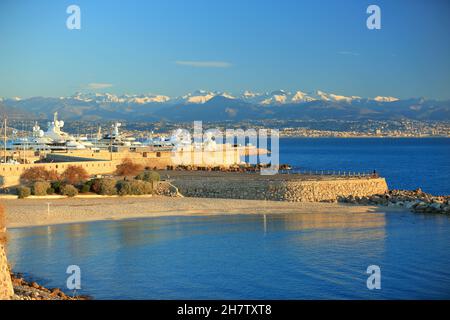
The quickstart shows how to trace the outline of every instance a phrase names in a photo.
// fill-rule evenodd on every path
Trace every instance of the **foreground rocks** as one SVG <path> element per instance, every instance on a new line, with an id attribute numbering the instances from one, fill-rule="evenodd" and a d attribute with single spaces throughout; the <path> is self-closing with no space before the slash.
<path id="1" fill-rule="evenodd" d="M 21 274 L 11 274 L 14 290 L 14 295 L 13 300 L 88 300 L 90 297 L 82 296 L 71 296 L 67 295 L 58 288 L 49 289 L 44 287 L 40 285 L 35 282 L 29 282 L 24 279 Z"/>
<path id="2" fill-rule="evenodd" d="M 425 193 L 420 189 L 411 191 L 407 190 L 391 190 L 383 194 L 379 194 L 368 197 L 356 197 L 352 196 L 344 197 L 338 197 L 338 202 L 345 203 L 364 205 L 391 206 L 408 208 L 413 212 L 424 213 L 450 214 L 450 196 L 435 196 Z"/>

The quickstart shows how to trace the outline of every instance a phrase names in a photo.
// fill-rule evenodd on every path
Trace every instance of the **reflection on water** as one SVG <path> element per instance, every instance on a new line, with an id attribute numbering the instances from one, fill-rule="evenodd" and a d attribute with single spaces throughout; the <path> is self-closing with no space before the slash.
<path id="1" fill-rule="evenodd" d="M 353 213 L 341 214 L 326 213 L 322 214 L 296 214 L 166 217 L 120 221 L 110 221 L 43 227 L 16 229 L 10 231 L 9 255 L 15 270 L 31 275 L 48 286 L 65 287 L 67 265 L 78 264 L 82 271 L 82 294 L 88 294 L 98 298 L 155 299 L 259 299 L 362 298 L 366 299 L 389 298 L 450 298 L 450 274 L 447 270 L 450 260 L 447 247 L 450 242 L 450 226 L 448 217 L 414 215 L 409 213 Z M 380 265 L 382 272 L 382 291 L 369 291 L 366 287 L 366 267 L 373 264 Z"/>

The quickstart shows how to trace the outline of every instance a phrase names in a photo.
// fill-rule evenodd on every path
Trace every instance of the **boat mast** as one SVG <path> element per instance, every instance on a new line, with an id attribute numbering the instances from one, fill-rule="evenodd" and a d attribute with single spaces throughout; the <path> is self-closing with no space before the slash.
<path id="1" fill-rule="evenodd" d="M 110 157 L 111 162 L 112 160 L 112 156 L 113 158 L 112 153 L 112 127 L 110 127 L 110 141 L 109 145 Z"/>
<path id="2" fill-rule="evenodd" d="M 4 121 L 4 162 L 6 165 L 7 158 L 6 151 L 7 135 L 6 136 L 7 130 L 7 119 L 5 116 Z"/>

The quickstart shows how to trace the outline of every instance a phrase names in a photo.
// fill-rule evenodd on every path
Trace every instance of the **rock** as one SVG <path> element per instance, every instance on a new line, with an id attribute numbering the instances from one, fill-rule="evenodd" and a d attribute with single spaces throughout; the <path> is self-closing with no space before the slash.
<path id="1" fill-rule="evenodd" d="M 51 294 L 56 295 L 60 293 L 61 292 L 59 288 L 52 288 L 54 289 L 50 289 Z"/>
<path id="2" fill-rule="evenodd" d="M 415 201 L 406 201 L 405 203 L 405 207 L 409 209 L 413 208 L 418 202 L 417 200 Z"/>
<path id="3" fill-rule="evenodd" d="M 23 284 L 24 280 L 21 278 L 16 278 L 12 277 L 12 281 L 14 286 L 18 286 Z"/>
<path id="4" fill-rule="evenodd" d="M 431 203 L 429 206 L 434 209 L 436 210 L 440 210 L 441 208 L 441 204 L 436 202 L 437 203 Z"/>

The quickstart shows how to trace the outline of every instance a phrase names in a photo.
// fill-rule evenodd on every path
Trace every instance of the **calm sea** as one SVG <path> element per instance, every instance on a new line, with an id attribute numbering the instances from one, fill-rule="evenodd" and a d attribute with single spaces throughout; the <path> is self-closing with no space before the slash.
<path id="1" fill-rule="evenodd" d="M 99 299 L 314 299 L 450 299 L 450 220 L 448 216 L 415 214 L 399 211 L 357 214 L 328 212 L 314 214 L 289 214 L 177 217 L 167 217 L 120 221 L 108 221 L 10 230 L 9 257 L 15 271 L 22 272 L 47 286 L 65 288 L 67 276 L 66 269 L 68 265 L 78 265 L 81 269 L 81 294 L 87 294 Z M 290 163 L 304 170 L 334 170 L 371 171 L 375 169 L 387 178 L 391 188 L 421 188 L 432 193 L 449 193 L 449 139 L 282 139 L 281 144 L 281 161 Z M 369 265 L 378 265 L 381 271 L 381 290 L 369 290 L 366 285 L 367 277 L 366 270 Z"/>
<path id="2" fill-rule="evenodd" d="M 425 216 L 406 212 L 358 214 L 338 214 L 328 212 L 321 214 L 302 214 L 170 217 L 122 221 L 108 221 L 10 230 L 9 256 L 14 268 L 50 287 L 66 287 L 66 266 L 77 265 L 81 268 L 81 294 L 88 294 L 98 299 L 365 299 L 450 299 L 450 293 L 450 222 L 447 216 Z M 378 265 L 381 271 L 381 290 L 368 290 L 366 283 L 368 276 L 365 271 L 369 265 Z"/>
<path id="3" fill-rule="evenodd" d="M 450 195 L 450 138 L 347 138 L 343 139 L 337 138 L 281 138 L 280 143 L 280 163 L 290 163 L 295 169 L 318 171 L 325 170 L 361 172 L 371 172 L 375 170 L 387 180 L 390 189 L 415 189 L 420 187 L 426 192 L 441 195 Z"/>

